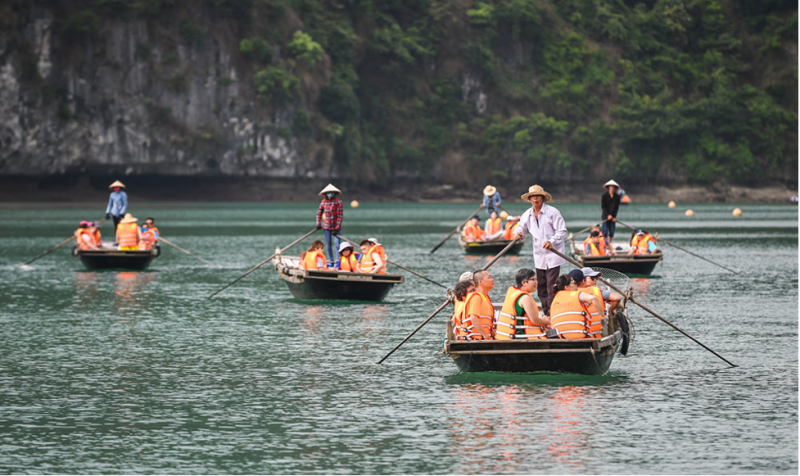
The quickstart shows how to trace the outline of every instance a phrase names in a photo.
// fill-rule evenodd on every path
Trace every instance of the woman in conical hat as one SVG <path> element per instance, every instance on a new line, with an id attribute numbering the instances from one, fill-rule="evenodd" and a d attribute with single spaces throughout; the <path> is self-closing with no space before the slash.
<path id="1" fill-rule="evenodd" d="M 125 191 L 125 186 L 121 181 L 117 180 L 108 186 L 112 190 L 105 214 L 105 219 L 113 218 L 115 229 L 126 212 L 128 204 L 127 195 Z"/>
<path id="2" fill-rule="evenodd" d="M 330 262 L 334 263 L 336 259 L 335 252 L 339 248 L 340 240 L 338 236 L 340 234 L 343 217 L 343 202 L 338 197 L 342 192 L 330 183 L 318 193 L 323 199 L 319 206 L 316 222 L 317 229 L 323 229 L 325 234 L 325 243 L 328 257 Z"/>
<path id="3" fill-rule="evenodd" d="M 607 245 L 611 245 L 615 233 L 616 221 L 616 217 L 619 209 L 621 196 L 618 192 L 620 187 L 618 183 L 613 180 L 610 180 L 603 185 L 607 191 L 603 193 L 601 200 L 601 207 L 602 233 Z"/>

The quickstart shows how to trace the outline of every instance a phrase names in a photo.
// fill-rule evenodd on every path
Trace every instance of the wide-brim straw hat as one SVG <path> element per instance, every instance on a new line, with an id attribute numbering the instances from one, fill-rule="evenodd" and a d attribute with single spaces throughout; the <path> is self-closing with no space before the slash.
<path id="1" fill-rule="evenodd" d="M 487 196 L 491 196 L 495 194 L 497 191 L 496 187 L 495 187 L 491 185 L 487 185 L 483 190 L 483 194 Z"/>
<path id="2" fill-rule="evenodd" d="M 604 188 L 609 188 L 607 187 L 613 186 L 617 188 L 618 190 L 620 187 L 620 185 L 616 182 L 614 180 L 610 180 L 604 184 Z"/>
<path id="3" fill-rule="evenodd" d="M 126 213 L 124 217 L 119 223 L 134 223 L 138 222 L 138 218 L 133 217 L 131 213 Z"/>
<path id="4" fill-rule="evenodd" d="M 323 196 L 327 193 L 330 192 L 341 194 L 341 191 L 330 183 L 326 186 L 326 187 L 321 190 L 318 195 Z"/>
<path id="5" fill-rule="evenodd" d="M 109 185 L 109 189 L 113 189 L 115 187 L 119 187 L 123 189 L 125 189 L 126 188 L 124 184 L 121 181 L 117 180 L 111 184 Z"/>
<path id="6" fill-rule="evenodd" d="M 531 196 L 539 195 L 543 197 L 545 202 L 551 201 L 552 196 L 547 192 L 539 185 L 534 185 L 529 188 L 528 192 L 520 196 L 522 199 L 527 201 Z"/>

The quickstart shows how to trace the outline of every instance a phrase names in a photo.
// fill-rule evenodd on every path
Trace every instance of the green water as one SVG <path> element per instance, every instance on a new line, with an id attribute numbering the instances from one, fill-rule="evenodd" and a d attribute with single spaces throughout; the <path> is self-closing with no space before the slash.
<path id="1" fill-rule="evenodd" d="M 59 208 L 58 204 L 0 210 L 0 280 L 0 473 L 460 473 L 798 473 L 798 210 L 791 206 L 741 206 L 745 216 L 733 219 L 729 205 L 637 205 L 623 207 L 619 218 L 741 272 L 735 275 L 669 247 L 652 278 L 631 281 L 640 300 L 739 366 L 734 369 L 639 309 L 630 311 L 637 335 L 627 357 L 617 356 L 607 376 L 459 374 L 455 365 L 440 352 L 445 317 L 434 320 L 381 366 L 375 364 L 443 301 L 443 290 L 410 275 L 381 305 L 296 302 L 269 264 L 210 301 L 205 297 L 313 227 L 317 204 L 132 203 L 137 217 L 154 216 L 164 237 L 221 266 L 216 269 L 166 246 L 147 272 L 89 272 L 64 248 L 24 268 L 18 265 L 67 238 L 81 219 L 99 219 L 102 205 Z M 346 211 L 343 234 L 352 239 L 378 236 L 393 260 L 450 286 L 463 271 L 479 268 L 489 258 L 464 256 L 454 239 L 432 255 L 428 253 L 476 204 L 366 204 Z M 521 256 L 502 259 L 491 268 L 498 286 L 491 295 L 499 301 L 518 267 L 532 266 L 530 240 Z M 573 232 L 597 220 L 598 206 L 558 204 Z M 697 212 L 693 220 L 682 216 L 688 206 Z M 509 204 L 511 212 L 522 212 L 523 204 Z"/>

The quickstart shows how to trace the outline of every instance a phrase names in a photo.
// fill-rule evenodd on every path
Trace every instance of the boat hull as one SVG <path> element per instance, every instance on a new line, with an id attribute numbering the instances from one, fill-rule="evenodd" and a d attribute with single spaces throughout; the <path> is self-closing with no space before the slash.
<path id="1" fill-rule="evenodd" d="M 459 243 L 464 251 L 465 254 L 474 255 L 496 255 L 506 247 L 512 241 L 508 240 L 487 241 L 479 242 L 465 242 L 459 235 Z M 511 254 L 518 255 L 521 251 L 524 245 L 524 240 L 514 245 L 508 250 L 507 254 Z"/>
<path id="2" fill-rule="evenodd" d="M 133 270 L 144 270 L 148 268 L 150 264 L 160 253 L 157 247 L 151 250 L 133 251 L 105 250 L 84 250 L 76 249 L 73 253 L 80 258 L 80 260 L 85 267 L 90 270 L 112 269 Z"/>
<path id="3" fill-rule="evenodd" d="M 339 300 L 380 302 L 386 297 L 393 287 L 404 282 L 404 276 L 395 274 L 372 274 L 332 271 L 304 270 L 288 266 L 282 262 L 277 262 L 274 267 L 283 280 L 294 297 L 298 299 L 319 300 Z"/>
<path id="4" fill-rule="evenodd" d="M 660 252 L 655 254 L 641 255 L 623 255 L 588 257 L 578 254 L 574 255 L 575 259 L 583 266 L 588 267 L 599 267 L 611 269 L 629 275 L 650 275 L 653 271 L 658 263 L 662 261 L 663 256 Z"/>

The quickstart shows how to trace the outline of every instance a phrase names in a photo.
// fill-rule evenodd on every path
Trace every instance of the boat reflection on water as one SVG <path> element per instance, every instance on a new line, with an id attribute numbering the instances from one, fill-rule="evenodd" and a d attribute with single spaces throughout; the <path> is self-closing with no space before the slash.
<path id="1" fill-rule="evenodd" d="M 321 331 L 321 320 L 324 314 L 323 306 L 316 305 L 312 306 L 305 306 L 303 312 L 303 328 L 314 335 L 319 335 Z"/>
<path id="2" fill-rule="evenodd" d="M 75 272 L 75 295 L 77 299 L 77 310 L 84 312 L 89 312 L 95 310 L 97 304 L 101 298 L 99 277 L 99 273 L 95 272 Z"/>
<path id="3" fill-rule="evenodd" d="M 462 374 L 447 381 L 459 385 L 454 391 L 454 405 L 449 405 L 449 429 L 452 436 L 452 456 L 458 463 L 448 471 L 452 473 L 518 473 L 535 474 L 545 472 L 565 473 L 593 471 L 586 465 L 602 455 L 597 454 L 600 444 L 595 428 L 597 406 L 605 387 L 620 382 L 620 377 L 607 377 L 549 374 L 523 376 L 494 373 L 479 374 L 487 383 L 475 383 L 476 374 Z"/>
<path id="4" fill-rule="evenodd" d="M 651 284 L 651 280 L 646 278 L 631 278 L 630 282 L 630 286 L 634 292 L 634 296 L 639 295 L 646 295 Z"/>
<path id="5" fill-rule="evenodd" d="M 150 299 L 149 293 L 144 292 L 149 285 L 156 280 L 157 273 L 148 273 L 136 271 L 120 271 L 115 274 L 114 302 L 118 316 L 130 319 L 138 313 L 147 310 Z"/>

